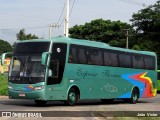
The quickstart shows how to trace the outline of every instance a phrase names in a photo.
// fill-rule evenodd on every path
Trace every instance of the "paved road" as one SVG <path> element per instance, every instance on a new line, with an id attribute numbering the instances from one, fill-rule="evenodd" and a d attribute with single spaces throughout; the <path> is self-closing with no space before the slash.
<path id="1" fill-rule="evenodd" d="M 136 104 L 124 103 L 126 102 L 120 101 L 116 101 L 112 103 L 108 104 L 104 104 L 99 100 L 84 100 L 78 101 L 78 103 L 74 106 L 66 106 L 61 102 L 54 101 L 52 102 L 48 102 L 46 106 L 44 107 L 39 107 L 31 100 L 16 100 L 8 99 L 8 97 L 0 97 L 0 111 L 39 111 L 51 111 L 50 115 L 51 114 L 55 112 L 53 111 L 59 111 L 65 114 L 65 111 L 127 111 L 125 112 L 130 111 L 160 111 L 160 94 L 157 94 L 157 96 L 152 98 L 147 98 L 139 99 L 138 103 Z M 79 113 L 88 115 L 90 113 L 84 112 L 80 112 Z M 64 115 L 62 114 L 61 114 L 62 116 Z M 87 119 L 89 119 L 88 117 Z"/>

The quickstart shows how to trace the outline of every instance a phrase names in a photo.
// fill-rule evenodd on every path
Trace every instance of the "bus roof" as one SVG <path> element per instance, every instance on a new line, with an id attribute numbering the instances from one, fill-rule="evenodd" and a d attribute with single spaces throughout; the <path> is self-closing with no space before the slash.
<path id="1" fill-rule="evenodd" d="M 113 47 L 107 44 L 102 42 L 90 41 L 91 40 L 78 39 L 63 37 L 52 37 L 54 38 L 44 39 L 36 39 L 30 40 L 18 41 L 17 43 L 32 42 L 52 42 L 50 41 L 55 42 L 61 43 L 74 44 L 88 46 L 102 48 L 114 50 L 127 52 L 144 54 L 155 56 L 157 55 L 153 52 L 147 51 L 140 51 L 128 49 L 116 47 Z"/>

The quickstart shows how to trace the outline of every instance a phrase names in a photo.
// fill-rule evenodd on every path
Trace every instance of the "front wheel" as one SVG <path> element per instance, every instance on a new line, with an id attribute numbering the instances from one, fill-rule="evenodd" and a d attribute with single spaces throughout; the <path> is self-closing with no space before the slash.
<path id="1" fill-rule="evenodd" d="M 44 106 L 47 102 L 48 101 L 40 100 L 35 100 L 35 103 L 39 106 Z"/>
<path id="2" fill-rule="evenodd" d="M 79 96 L 76 91 L 76 90 L 72 88 L 72 90 L 71 88 L 68 94 L 68 99 L 65 101 L 63 102 L 67 105 L 70 105 L 71 106 L 75 105 L 78 99 L 78 95 Z"/>

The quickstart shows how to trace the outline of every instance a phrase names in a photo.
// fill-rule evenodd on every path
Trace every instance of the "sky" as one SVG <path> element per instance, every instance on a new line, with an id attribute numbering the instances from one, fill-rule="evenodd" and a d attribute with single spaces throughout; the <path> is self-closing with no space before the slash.
<path id="1" fill-rule="evenodd" d="M 16 41 L 16 35 L 20 30 L 24 28 L 26 30 L 26 34 L 30 34 L 29 33 L 37 35 L 40 38 L 48 38 L 49 36 L 49 24 L 53 23 L 54 24 L 58 22 L 61 26 L 52 30 L 52 35 L 53 37 L 61 35 L 63 35 L 63 25 L 64 13 L 63 11 L 62 17 L 60 17 L 66 0 L 0 0 L 0 39 L 7 41 L 11 44 Z M 119 20 L 122 22 L 126 22 L 130 24 L 131 24 L 130 19 L 131 19 L 133 14 L 146 7 L 155 4 L 157 0 L 70 0 L 70 10 L 69 27 L 71 27 L 77 24 L 78 25 L 83 25 L 87 22 L 89 22 L 93 20 L 101 18 L 105 20 L 110 20 L 115 21 Z M 58 19 L 61 18 L 60 20 Z"/>

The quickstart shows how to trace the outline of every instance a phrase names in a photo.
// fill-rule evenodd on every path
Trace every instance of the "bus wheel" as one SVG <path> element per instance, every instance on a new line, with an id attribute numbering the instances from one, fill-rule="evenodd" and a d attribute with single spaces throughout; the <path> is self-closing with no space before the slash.
<path id="1" fill-rule="evenodd" d="M 139 96 L 139 93 L 137 89 L 135 87 L 132 92 L 132 94 L 130 99 L 130 103 L 136 104 L 138 100 Z"/>
<path id="2" fill-rule="evenodd" d="M 39 106 L 44 106 L 47 102 L 48 101 L 39 100 L 35 100 L 35 103 Z"/>
<path id="3" fill-rule="evenodd" d="M 68 105 L 72 106 L 75 105 L 78 99 L 78 95 L 75 89 L 73 88 L 71 88 L 68 94 L 68 98 L 67 101 L 64 101 L 65 104 Z"/>

